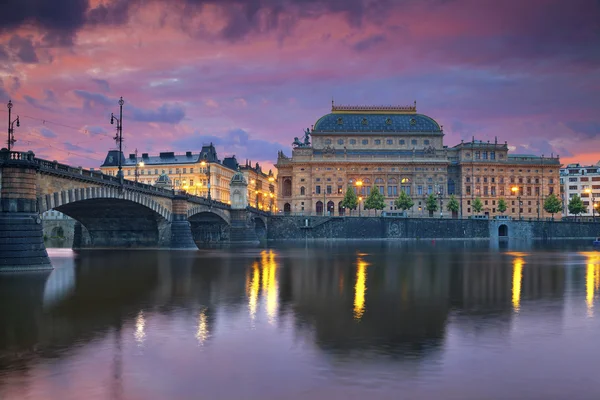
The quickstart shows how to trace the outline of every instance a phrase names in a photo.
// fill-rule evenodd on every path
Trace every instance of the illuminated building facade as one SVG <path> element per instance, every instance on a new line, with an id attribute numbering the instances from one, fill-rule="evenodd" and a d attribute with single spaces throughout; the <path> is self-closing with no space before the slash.
<path id="1" fill-rule="evenodd" d="M 266 210 L 275 209 L 276 189 L 276 181 L 272 174 L 264 174 L 258 162 L 253 168 L 247 161 L 245 166 L 240 166 L 235 156 L 227 157 L 220 161 L 213 143 L 203 146 L 199 154 L 189 151 L 183 154 L 176 154 L 172 152 L 162 152 L 157 156 L 152 156 L 147 153 L 142 153 L 140 158 L 135 154 L 131 154 L 126 158 L 121 154 L 121 163 L 125 179 L 152 185 L 160 184 L 159 177 L 168 178 L 170 187 L 178 191 L 183 190 L 193 195 L 208 197 L 210 191 L 210 197 L 214 200 L 226 203 L 230 203 L 230 182 L 238 168 L 242 171 L 249 184 L 248 189 L 248 205 Z M 111 149 L 100 168 L 102 172 L 113 176 L 117 176 L 119 151 Z"/>
<path id="2" fill-rule="evenodd" d="M 586 212 L 580 215 L 585 216 L 593 216 L 597 217 L 600 210 L 598 204 L 600 201 L 600 162 L 594 165 L 584 166 L 577 163 L 570 164 L 560 171 L 560 177 L 562 188 L 564 195 L 564 202 L 563 213 L 567 215 L 569 200 L 576 195 L 582 198 L 583 203 L 586 208 Z"/>
<path id="3" fill-rule="evenodd" d="M 509 154 L 508 145 L 473 140 L 450 148 L 443 143 L 443 129 L 432 117 L 417 113 L 415 105 L 400 107 L 337 106 L 333 104 L 331 112 L 318 119 L 312 128 L 305 131 L 303 138 L 295 138 L 291 158 L 279 151 L 277 162 L 279 191 L 278 208 L 284 213 L 348 215 L 341 203 L 348 187 L 353 187 L 363 202 L 374 186 L 385 198 L 385 211 L 395 211 L 394 201 L 402 191 L 410 196 L 416 204 L 406 212 L 411 217 L 430 216 L 426 209 L 426 198 L 431 194 L 435 195 L 439 209 L 435 216 L 452 217 L 446 208 L 449 196 L 453 194 L 459 202 L 461 210 L 453 216 L 466 217 L 475 213 L 471 205 L 477 196 L 483 204 L 482 214 L 490 217 L 501 214 L 497 208 L 497 201 L 503 197 L 508 204 L 504 215 L 521 216 L 525 218 L 545 217 L 542 200 L 551 193 L 559 194 L 559 173 L 560 163 L 558 157 L 543 157 Z"/>

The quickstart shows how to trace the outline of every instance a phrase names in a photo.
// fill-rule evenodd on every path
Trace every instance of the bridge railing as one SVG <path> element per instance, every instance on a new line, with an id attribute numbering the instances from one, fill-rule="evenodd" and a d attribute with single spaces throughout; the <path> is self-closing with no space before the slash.
<path id="1" fill-rule="evenodd" d="M 30 151 L 28 152 L 9 151 L 6 149 L 2 149 L 0 152 L 0 161 L 34 161 L 34 153 Z"/>
<path id="2" fill-rule="evenodd" d="M 59 163 L 55 161 L 51 161 L 38 158 L 33 159 L 39 166 L 42 171 L 57 173 L 66 176 L 75 178 L 80 177 L 86 177 L 100 183 L 110 183 L 116 185 L 121 185 L 121 182 L 119 178 L 114 176 L 105 174 L 99 171 L 94 171 Z M 169 189 L 162 188 L 138 182 L 129 181 L 124 179 L 122 185 L 127 188 L 161 195 L 171 197 L 174 195 L 174 191 Z"/>
<path id="3" fill-rule="evenodd" d="M 186 196 L 188 201 L 196 204 L 209 206 L 211 207 L 215 207 L 223 209 L 230 209 L 231 207 L 230 205 L 216 200 L 210 199 L 203 197 L 192 195 L 185 193 Z"/>

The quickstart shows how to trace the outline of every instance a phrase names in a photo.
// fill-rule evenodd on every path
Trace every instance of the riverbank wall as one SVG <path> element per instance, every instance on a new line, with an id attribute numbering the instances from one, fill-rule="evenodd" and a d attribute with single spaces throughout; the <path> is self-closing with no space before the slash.
<path id="1" fill-rule="evenodd" d="M 404 240 L 419 239 L 468 239 L 481 240 L 498 238 L 525 239 L 590 239 L 600 236 L 600 222 L 530 221 L 506 220 L 443 219 L 372 217 L 328 217 L 274 216 L 269 219 L 267 234 L 268 240 L 278 241 L 295 240 L 352 239 L 360 240 L 379 239 Z"/>

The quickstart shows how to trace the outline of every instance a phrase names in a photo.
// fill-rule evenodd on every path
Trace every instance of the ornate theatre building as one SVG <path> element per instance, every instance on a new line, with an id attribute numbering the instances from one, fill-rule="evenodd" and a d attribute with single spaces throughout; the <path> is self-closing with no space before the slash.
<path id="1" fill-rule="evenodd" d="M 415 204 L 408 212 L 408 217 L 430 216 L 425 208 L 427 196 L 435 194 L 439 208 L 435 216 L 452 217 L 446 209 L 448 199 L 453 193 L 461 205 L 457 216 L 465 217 L 475 214 L 471 204 L 477 196 L 483 203 L 482 215 L 494 216 L 502 214 L 497 209 L 498 199 L 504 198 L 507 205 L 506 215 L 527 218 L 544 218 L 548 216 L 543 209 L 543 201 L 551 193 L 560 196 L 559 177 L 560 162 L 558 156 L 542 157 L 531 155 L 510 154 L 507 143 L 473 141 L 463 142 L 450 148 L 443 143 L 443 128 L 431 117 L 417 113 L 416 102 L 413 106 L 400 107 L 332 106 L 331 113 L 319 118 L 312 128 L 306 130 L 302 138 L 295 138 L 291 158 L 279 151 L 276 167 L 278 171 L 278 209 L 285 213 L 343 215 L 349 212 L 340 205 L 348 187 L 353 187 L 363 202 L 373 188 L 385 195 L 386 211 L 395 211 L 394 201 L 402 190 L 411 196 Z"/>

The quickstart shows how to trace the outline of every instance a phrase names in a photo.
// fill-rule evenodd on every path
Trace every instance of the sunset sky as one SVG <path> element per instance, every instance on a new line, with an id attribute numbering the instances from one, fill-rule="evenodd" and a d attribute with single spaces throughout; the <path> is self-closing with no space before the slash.
<path id="1" fill-rule="evenodd" d="M 126 0 L 4 0 L 0 17 L 0 111 L 2 148 L 6 146 L 7 100 L 14 101 L 13 118 L 20 114 L 21 128 L 15 128 L 16 150 L 32 150 L 41 157 L 86 167 L 99 167 L 109 149 L 114 148 L 114 125 L 110 126 L 110 112 L 118 113 L 118 96 L 125 97 L 124 122 L 125 153 L 200 150 L 203 143 L 214 142 L 221 158 L 235 154 L 240 161 L 274 163 L 279 149 L 291 155 L 291 141 L 330 109 L 332 96 L 339 105 L 407 105 L 416 100 L 418 112 L 429 115 L 443 125 L 448 146 L 470 139 L 507 141 L 513 152 L 542 155 L 559 154 L 563 162 L 597 163 L 600 159 L 600 0 Z"/>

